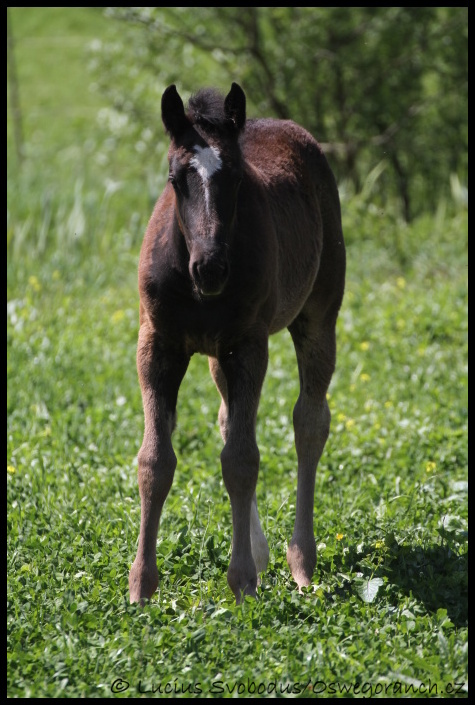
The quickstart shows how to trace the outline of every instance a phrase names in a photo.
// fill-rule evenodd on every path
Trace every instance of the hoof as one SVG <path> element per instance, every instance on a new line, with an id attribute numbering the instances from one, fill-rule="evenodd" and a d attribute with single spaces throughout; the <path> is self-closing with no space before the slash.
<path id="1" fill-rule="evenodd" d="M 287 552 L 287 561 L 293 577 L 299 588 L 306 587 L 311 584 L 314 571 L 316 564 L 316 549 L 314 539 L 312 545 L 306 547 L 304 551 L 301 544 L 296 541 L 292 540 L 289 545 Z"/>
<path id="2" fill-rule="evenodd" d="M 240 604 L 245 596 L 250 596 L 255 598 L 257 594 L 257 573 L 245 575 L 244 573 L 238 572 L 230 567 L 227 574 L 228 584 L 235 596 L 236 604 Z"/>
<path id="3" fill-rule="evenodd" d="M 257 574 L 264 573 L 267 569 L 269 558 L 269 549 L 267 541 L 264 535 L 253 537 L 251 533 L 251 550 L 255 565 Z"/>
<path id="4" fill-rule="evenodd" d="M 257 585 L 256 588 L 252 589 L 248 586 L 245 589 L 238 592 L 235 592 L 236 605 L 237 605 L 241 604 L 244 600 L 244 598 L 248 596 L 257 599 Z"/>
<path id="5" fill-rule="evenodd" d="M 136 560 L 132 566 L 129 575 L 129 593 L 130 603 L 139 603 L 144 606 L 146 600 L 150 600 L 157 588 L 159 580 L 158 575 L 158 571 L 156 565 L 151 568 L 146 568 L 142 562 Z"/>

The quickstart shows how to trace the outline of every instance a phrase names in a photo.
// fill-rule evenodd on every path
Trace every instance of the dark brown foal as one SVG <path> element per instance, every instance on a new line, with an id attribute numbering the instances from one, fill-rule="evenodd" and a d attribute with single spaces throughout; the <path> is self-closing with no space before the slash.
<path id="1" fill-rule="evenodd" d="M 149 599 L 157 588 L 156 542 L 161 510 L 172 483 L 177 460 L 170 440 L 175 423 L 178 391 L 192 354 L 207 354 L 211 373 L 222 398 L 218 419 L 224 444 L 221 456 L 223 478 L 231 501 L 233 536 L 228 581 L 238 603 L 244 595 L 256 595 L 259 573 L 265 571 L 270 552 L 258 518 L 256 490 L 260 456 L 256 441 L 256 420 L 261 390 L 267 367 L 269 336 L 287 326 L 292 336 L 298 360 L 300 392 L 293 415 L 298 463 L 296 519 L 286 558 L 298 587 L 310 584 L 316 561 L 313 513 L 316 468 L 329 433 L 330 415 L 326 395 L 335 365 L 335 326 L 344 291 L 345 257 L 338 193 L 334 178 L 320 147 L 310 134 L 293 122 L 268 119 L 246 120 L 244 92 L 235 82 L 224 99 L 213 90 L 201 90 L 190 101 L 186 112 L 174 85 L 167 88 L 162 97 L 162 119 L 170 138 L 168 183 L 156 204 L 146 232 L 139 263 L 140 327 L 137 360 L 145 417 L 145 434 L 138 458 L 141 505 L 141 523 L 137 556 L 131 568 L 129 582 L 131 602 Z"/>

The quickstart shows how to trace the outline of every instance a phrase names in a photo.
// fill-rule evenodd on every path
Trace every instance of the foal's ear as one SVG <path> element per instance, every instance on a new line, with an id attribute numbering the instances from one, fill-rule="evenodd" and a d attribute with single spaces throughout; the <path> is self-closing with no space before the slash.
<path id="1" fill-rule="evenodd" d="M 224 108 L 225 116 L 235 124 L 237 130 L 240 131 L 244 126 L 246 119 L 246 100 L 244 92 L 240 86 L 237 83 L 233 82 L 230 91 L 225 99 Z"/>
<path id="2" fill-rule="evenodd" d="M 189 126 L 190 124 L 185 114 L 183 102 L 177 91 L 176 86 L 172 83 L 163 93 L 161 102 L 162 120 L 167 131 L 173 138 L 179 138 Z"/>

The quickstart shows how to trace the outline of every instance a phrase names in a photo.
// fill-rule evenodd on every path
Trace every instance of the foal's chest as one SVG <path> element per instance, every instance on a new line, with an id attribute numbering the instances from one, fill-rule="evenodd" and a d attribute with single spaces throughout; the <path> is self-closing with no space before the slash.
<path id="1" fill-rule="evenodd" d="M 215 357 L 221 349 L 229 349 L 241 336 L 246 327 L 247 316 L 243 306 L 231 300 L 221 300 L 200 302 L 192 299 L 179 302 L 170 307 L 163 303 L 157 307 L 155 322 L 157 332 L 174 341 L 176 345 L 180 347 L 184 346 L 188 354 L 199 353 Z"/>

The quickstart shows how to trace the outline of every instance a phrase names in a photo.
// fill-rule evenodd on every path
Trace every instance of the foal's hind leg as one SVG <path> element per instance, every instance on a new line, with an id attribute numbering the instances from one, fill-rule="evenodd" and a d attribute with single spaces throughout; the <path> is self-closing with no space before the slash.
<path id="1" fill-rule="evenodd" d="M 267 568 L 269 557 L 269 551 L 268 544 L 260 523 L 258 512 L 256 492 L 254 492 L 251 508 L 250 527 L 251 549 L 252 555 L 255 563 L 257 574 L 264 572 Z M 227 385 L 225 376 L 219 362 L 216 358 L 209 357 L 209 366 L 212 377 L 220 393 L 222 399 L 218 416 L 221 434 L 224 442 L 227 443 L 229 432 L 229 418 Z M 258 576 L 258 584 L 261 582 Z"/>
<path id="2" fill-rule="evenodd" d="M 293 577 L 299 588 L 310 585 L 316 562 L 316 548 L 313 530 L 313 512 L 316 469 L 329 433 L 330 421 L 330 413 L 326 398 L 326 393 L 335 367 L 335 317 L 325 321 L 312 321 L 305 309 L 289 328 L 293 339 L 297 355 L 300 384 L 300 394 L 294 409 L 293 416 L 295 439 L 298 461 L 298 480 L 295 523 L 292 537 L 287 552 L 287 560 Z"/>

